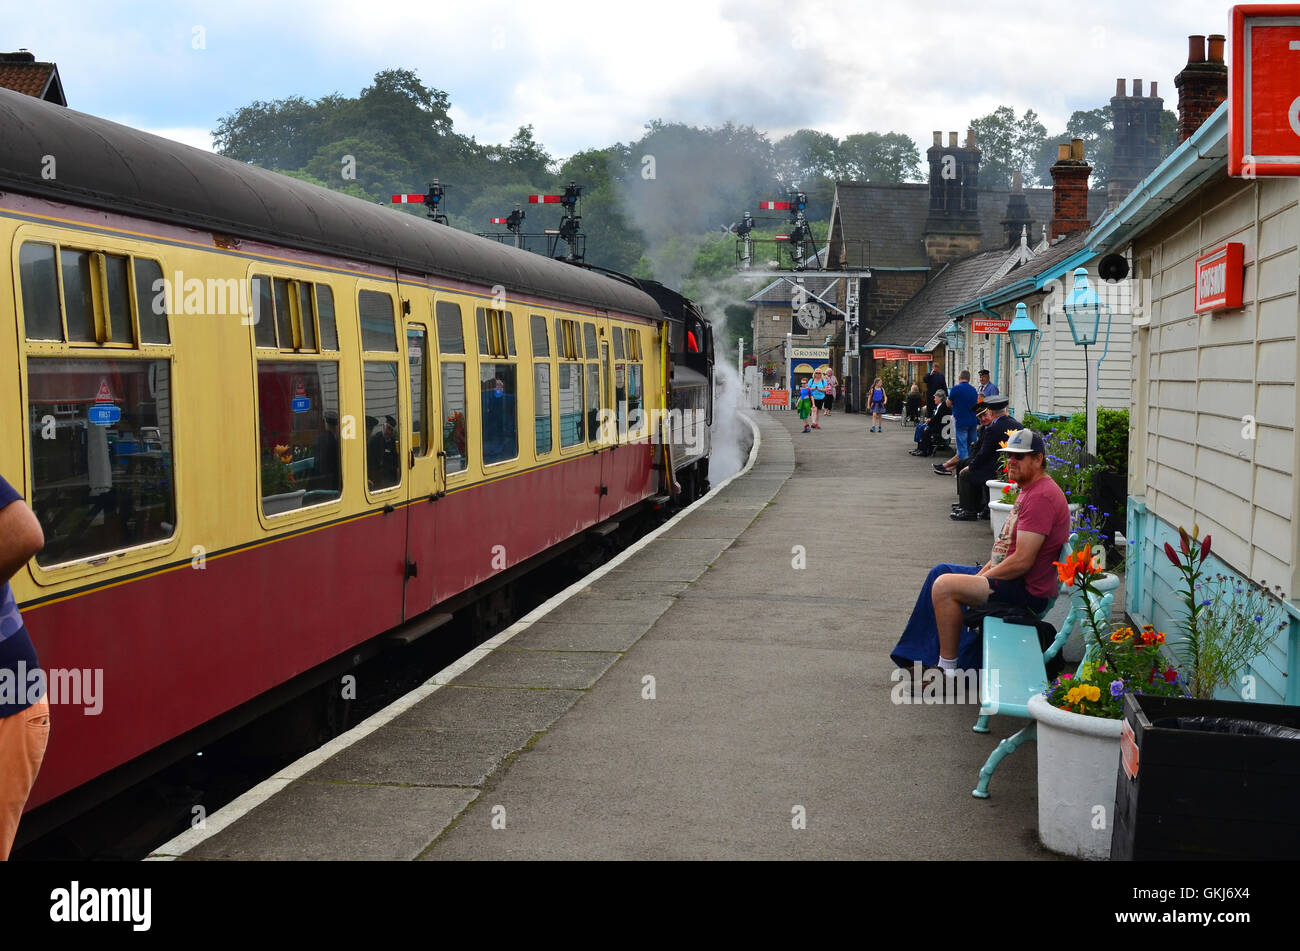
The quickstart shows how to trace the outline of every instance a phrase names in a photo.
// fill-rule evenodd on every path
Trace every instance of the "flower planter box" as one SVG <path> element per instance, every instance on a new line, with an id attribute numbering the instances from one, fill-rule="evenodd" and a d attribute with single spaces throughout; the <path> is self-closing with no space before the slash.
<path id="1" fill-rule="evenodd" d="M 1228 717 L 1300 729 L 1300 707 L 1128 695 L 1125 704 L 1111 858 L 1118 860 L 1181 859 L 1295 859 L 1300 847 L 1300 740 L 1175 728 L 1160 721 L 1178 717 Z"/>
<path id="2" fill-rule="evenodd" d="M 1105 859 L 1111 855 L 1113 827 L 1109 821 L 1098 822 L 1099 810 L 1103 821 L 1113 814 L 1115 777 L 1119 761 L 1121 721 L 1084 715 L 1059 709 L 1051 705 L 1043 695 L 1037 695 L 1029 699 L 1028 710 L 1037 722 L 1039 836 L 1043 845 L 1052 851 L 1084 859 Z"/>

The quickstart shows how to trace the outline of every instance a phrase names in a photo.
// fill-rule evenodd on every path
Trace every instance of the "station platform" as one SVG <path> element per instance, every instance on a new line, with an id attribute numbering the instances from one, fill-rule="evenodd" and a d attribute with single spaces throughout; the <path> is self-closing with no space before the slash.
<path id="1" fill-rule="evenodd" d="M 757 439 L 748 470 L 590 578 L 542 606 L 412 694 L 290 767 L 159 849 L 154 860 L 725 859 L 1052 859 L 1037 841 L 1036 749 L 1031 744 L 1002 762 L 985 801 L 970 796 L 987 754 L 1025 721 L 994 718 L 992 734 L 974 734 L 975 705 L 898 703 L 889 656 L 928 570 L 935 562 L 983 562 L 993 543 L 988 522 L 951 523 L 954 480 L 933 475 L 929 460 L 910 456 L 911 432 L 895 422 L 873 434 L 868 416 L 836 414 L 808 435 L 792 412 L 751 413 Z"/>

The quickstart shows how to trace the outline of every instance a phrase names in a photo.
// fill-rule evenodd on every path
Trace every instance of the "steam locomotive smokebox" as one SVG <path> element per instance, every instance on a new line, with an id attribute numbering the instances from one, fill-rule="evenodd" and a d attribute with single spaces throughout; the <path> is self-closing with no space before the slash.
<path id="1" fill-rule="evenodd" d="M 1126 694 L 1112 840 L 1111 860 L 1210 859 L 1295 859 L 1300 845 L 1300 707 L 1237 702 L 1135 696 Z"/>

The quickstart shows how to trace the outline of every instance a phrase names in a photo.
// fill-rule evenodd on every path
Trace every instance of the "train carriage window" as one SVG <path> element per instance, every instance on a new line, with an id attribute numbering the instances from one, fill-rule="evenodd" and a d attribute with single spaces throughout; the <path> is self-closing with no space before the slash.
<path id="1" fill-rule="evenodd" d="M 264 515 L 270 516 L 338 499 L 341 493 L 338 363 L 334 362 L 262 360 L 257 364 L 261 504 Z"/>
<path id="2" fill-rule="evenodd" d="M 643 426 L 646 421 L 644 416 L 642 390 L 642 366 L 635 364 L 628 364 L 627 394 L 627 408 L 629 424 L 629 430 L 632 435 L 641 435 Z"/>
<path id="3" fill-rule="evenodd" d="M 550 452 L 552 448 L 552 417 L 550 383 L 551 368 L 549 363 L 537 363 L 534 367 L 534 408 L 536 451 L 540 456 Z"/>
<path id="4" fill-rule="evenodd" d="M 584 424 L 583 369 L 582 364 L 561 362 L 558 367 L 560 434 L 561 447 L 565 448 L 585 442 Z"/>
<path id="5" fill-rule="evenodd" d="M 169 360 L 37 358 L 28 358 L 28 421 L 33 487 L 31 503 L 45 534 L 45 546 L 35 559 L 42 567 L 103 555 L 110 552 L 171 538 L 176 524 L 175 482 L 173 475 L 171 364 Z"/>
<path id="6" fill-rule="evenodd" d="M 140 341 L 145 344 L 170 345 L 165 294 L 161 267 L 158 262 L 147 259 L 135 258 L 134 263 L 134 278 Z"/>
<path id="7" fill-rule="evenodd" d="M 504 317 L 506 334 L 508 349 L 508 355 L 512 357 L 517 355 L 514 331 L 513 316 L 512 312 L 505 312 Z"/>
<path id="8" fill-rule="evenodd" d="M 596 330 L 594 324 L 590 323 L 583 324 L 583 333 L 585 344 L 587 359 L 598 359 L 598 351 Z"/>
<path id="9" fill-rule="evenodd" d="M 327 285 L 315 284 L 316 306 L 322 350 L 335 351 L 339 350 L 332 291 Z"/>
<path id="10" fill-rule="evenodd" d="M 443 354 L 465 354 L 465 345 L 461 311 L 459 304 L 440 300 L 436 305 L 439 350 Z"/>
<path id="11" fill-rule="evenodd" d="M 464 362 L 443 362 L 441 368 L 441 390 L 443 413 L 443 450 L 445 454 L 445 472 L 449 474 L 465 471 L 467 464 L 466 385 L 466 371 Z"/>
<path id="12" fill-rule="evenodd" d="M 532 352 L 534 357 L 549 357 L 550 353 L 549 339 L 546 318 L 533 314 L 530 318 L 530 323 L 532 342 Z"/>
<path id="13" fill-rule="evenodd" d="M 256 346 L 262 348 L 276 348 L 275 313 L 272 295 L 270 277 L 256 274 L 252 279 L 252 297 L 254 329 Z"/>
<path id="14" fill-rule="evenodd" d="M 618 327 L 613 327 L 612 332 L 614 353 L 615 359 L 620 360 L 625 359 L 624 339 L 623 329 Z"/>
<path id="15" fill-rule="evenodd" d="M 295 345 L 292 324 L 292 316 L 290 300 L 290 288 L 288 279 L 277 278 L 273 279 L 273 291 L 275 315 L 274 325 L 277 333 L 279 349 L 286 350 L 295 349 Z"/>
<path id="16" fill-rule="evenodd" d="M 59 300 L 55 249 L 52 245 L 25 243 L 20 248 L 19 265 L 25 335 L 28 340 L 53 340 L 62 341 L 64 337 Z"/>
<path id="17" fill-rule="evenodd" d="M 401 465 L 400 419 L 398 393 L 398 366 L 396 362 L 367 360 L 364 364 L 364 390 L 366 437 L 366 463 L 368 488 L 373 492 L 398 486 L 401 480 Z"/>
<path id="18" fill-rule="evenodd" d="M 586 371 L 587 440 L 594 443 L 601 437 L 600 418 L 600 368 L 598 363 L 587 363 Z"/>
<path id="19" fill-rule="evenodd" d="M 426 330 L 422 327 L 407 327 L 407 344 L 412 413 L 411 432 L 411 446 L 416 456 L 422 457 L 428 454 L 429 441 L 426 428 L 425 397 L 427 390 L 426 372 L 428 351 Z"/>
<path id="20" fill-rule="evenodd" d="M 130 292 L 129 263 L 127 257 L 116 255 L 104 255 L 102 261 L 105 271 L 106 307 L 108 314 L 112 342 L 116 344 L 134 345 L 135 339 L 132 323 Z"/>
<path id="21" fill-rule="evenodd" d="M 91 254 L 87 251 L 63 249 L 60 254 L 60 267 L 63 279 L 63 292 L 68 342 L 96 343 L 94 295 L 94 278 L 91 272 Z"/>
<path id="22" fill-rule="evenodd" d="M 312 284 L 308 282 L 296 282 L 298 290 L 298 312 L 300 320 L 301 337 L 300 350 L 317 351 L 313 303 Z"/>
<path id="23" fill-rule="evenodd" d="M 626 364 L 619 363 L 615 365 L 615 400 L 617 431 L 620 437 L 628 435 L 628 409 L 626 385 Z"/>
<path id="24" fill-rule="evenodd" d="M 397 347 L 394 317 L 393 299 L 389 294 L 362 289 L 359 293 L 358 304 L 360 317 L 363 351 L 397 353 Z"/>
<path id="25" fill-rule="evenodd" d="M 485 466 L 517 458 L 518 454 L 518 436 L 516 394 L 516 365 L 505 363 L 482 363 L 480 367 L 480 386 L 481 390 L 483 458 Z"/>
<path id="26" fill-rule="evenodd" d="M 483 355 L 499 358 L 511 358 L 517 355 L 514 333 L 513 316 L 512 312 L 493 309 L 476 308 L 476 313 L 479 335 L 479 353 Z"/>
<path id="27" fill-rule="evenodd" d="M 477 308 L 476 311 L 479 348 L 480 355 L 489 355 L 489 345 L 488 328 L 485 311 L 481 308 Z"/>

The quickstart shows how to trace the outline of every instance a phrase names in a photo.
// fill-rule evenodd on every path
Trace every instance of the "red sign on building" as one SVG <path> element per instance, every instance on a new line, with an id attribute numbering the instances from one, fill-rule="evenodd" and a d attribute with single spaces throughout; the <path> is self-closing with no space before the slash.
<path id="1" fill-rule="evenodd" d="M 982 318 L 972 318 L 970 331 L 974 333 L 995 334 L 1007 334 L 1011 321 L 1008 319 Z"/>
<path id="2" fill-rule="evenodd" d="M 907 359 L 907 351 L 899 349 L 886 349 L 884 359 L 891 361 L 899 361 Z"/>
<path id="3" fill-rule="evenodd" d="M 908 362 L 915 363 L 928 363 L 932 361 L 932 355 L 928 353 L 910 353 L 907 357 Z"/>
<path id="4" fill-rule="evenodd" d="M 890 351 L 886 348 L 873 348 L 872 355 L 873 359 L 886 359 L 887 355 Z"/>
<path id="5" fill-rule="evenodd" d="M 761 405 L 768 406 L 787 406 L 789 403 L 789 391 L 782 389 L 763 389 L 761 397 Z"/>
<path id="6" fill-rule="evenodd" d="M 1269 5 L 1253 4 L 1232 7 L 1232 49 L 1229 76 L 1229 134 L 1228 175 L 1251 179 L 1260 176 L 1300 176 L 1300 4 Z"/>
<path id="7" fill-rule="evenodd" d="M 1244 246 L 1240 243 L 1228 243 L 1197 259 L 1195 263 L 1195 282 L 1194 311 L 1198 313 L 1240 308 L 1242 304 Z"/>

